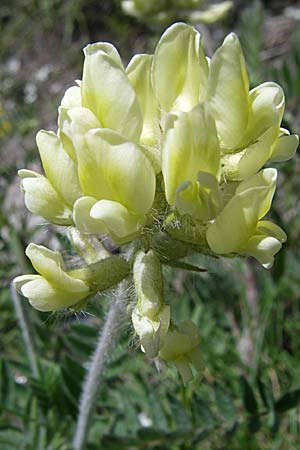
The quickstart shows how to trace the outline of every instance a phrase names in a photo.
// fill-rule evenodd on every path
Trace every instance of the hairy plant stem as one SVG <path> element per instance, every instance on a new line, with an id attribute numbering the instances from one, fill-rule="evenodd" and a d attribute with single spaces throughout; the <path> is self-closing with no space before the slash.
<path id="1" fill-rule="evenodd" d="M 25 348 L 26 349 L 31 368 L 33 374 L 35 378 L 39 378 L 40 374 L 39 368 L 36 357 L 33 342 L 31 337 L 27 320 L 24 309 L 20 300 L 20 297 L 16 291 L 12 283 L 11 282 L 10 289 L 11 295 L 13 302 L 19 326 L 21 330 L 22 335 Z"/>
<path id="2" fill-rule="evenodd" d="M 120 284 L 115 296 L 111 301 L 104 326 L 100 331 L 95 350 L 90 364 L 86 378 L 83 385 L 75 434 L 73 441 L 73 450 L 86 450 L 85 443 L 87 439 L 91 419 L 95 406 L 98 390 L 103 377 L 103 373 L 115 342 L 119 334 L 121 325 L 123 324 L 123 319 L 126 312 L 126 300 L 125 302 L 127 288 L 128 284 L 124 281 Z"/>

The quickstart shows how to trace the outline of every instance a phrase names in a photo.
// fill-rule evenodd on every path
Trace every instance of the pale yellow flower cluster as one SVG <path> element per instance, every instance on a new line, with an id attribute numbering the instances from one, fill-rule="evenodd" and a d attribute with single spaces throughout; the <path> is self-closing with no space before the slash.
<path id="1" fill-rule="evenodd" d="M 284 93 L 276 83 L 267 82 L 249 91 L 249 82 L 243 54 L 237 36 L 230 33 L 210 60 L 205 56 L 200 35 L 194 28 L 183 23 L 176 23 L 166 30 L 152 55 L 135 55 L 125 69 L 116 49 L 109 43 L 97 43 L 86 46 L 82 80 L 66 91 L 59 108 L 57 132 L 40 131 L 36 137 L 45 175 L 27 170 L 19 170 L 27 209 L 53 223 L 76 228 L 84 236 L 94 235 L 98 236 L 109 235 L 114 242 L 121 245 L 133 242 L 137 251 L 132 259 L 109 256 L 95 267 L 74 271 L 66 271 L 60 256 L 42 247 L 30 245 L 27 253 L 39 275 L 28 275 L 16 278 L 16 285 L 37 309 L 53 310 L 78 304 L 99 290 L 113 286 L 133 270 L 137 301 L 132 317 L 134 326 L 144 349 L 152 357 L 159 356 L 166 361 L 175 360 L 185 379 L 189 377 L 188 364 L 196 365 L 194 356 L 198 350 L 199 338 L 190 322 L 184 322 L 176 328 L 170 321 L 170 309 L 163 301 L 161 263 L 177 260 L 191 252 L 189 245 L 215 255 L 251 255 L 269 269 L 286 236 L 282 229 L 263 217 L 269 212 L 276 185 L 277 171 L 272 168 L 263 168 L 266 163 L 286 160 L 292 157 L 298 147 L 298 138 L 281 127 L 284 105 Z M 110 280 L 105 283 L 96 281 L 106 277 Z M 162 241 L 167 241 L 170 247 L 161 246 Z"/>
<path id="2" fill-rule="evenodd" d="M 226 18 L 233 5 L 233 1 L 229 0 L 214 2 L 203 0 L 146 0 L 122 0 L 121 5 L 124 12 L 129 15 L 134 17 L 143 22 L 153 24 L 164 24 L 166 25 L 174 20 L 184 20 L 190 23 L 200 23 L 211 24 L 217 22 Z"/>

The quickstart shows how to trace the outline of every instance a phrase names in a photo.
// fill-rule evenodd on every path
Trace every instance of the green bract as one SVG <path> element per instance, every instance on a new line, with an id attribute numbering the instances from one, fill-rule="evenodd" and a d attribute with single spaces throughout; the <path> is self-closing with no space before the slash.
<path id="1" fill-rule="evenodd" d="M 180 259 L 195 252 L 232 257 L 238 255 L 255 257 L 265 268 L 269 268 L 287 236 L 278 226 L 264 218 L 270 209 L 276 186 L 277 171 L 263 166 L 273 161 L 284 161 L 292 157 L 298 147 L 298 138 L 281 127 L 285 99 L 282 89 L 271 81 L 250 89 L 244 57 L 237 35 L 230 34 L 209 61 L 205 56 L 201 36 L 194 28 L 183 23 L 177 23 L 168 28 L 162 36 L 153 55 L 135 55 L 125 69 L 113 45 L 104 42 L 86 46 L 82 80 L 67 90 L 59 107 L 57 132 L 40 131 L 36 137 L 45 175 L 24 169 L 19 171 L 28 209 L 55 224 L 67 226 L 72 246 L 85 261 L 85 266 L 75 270 L 65 270 L 60 254 L 30 243 L 27 254 L 39 275 L 24 275 L 15 279 L 16 286 L 35 308 L 47 311 L 83 305 L 91 295 L 114 286 L 127 276 L 132 274 L 136 296 L 136 305 L 131 310 L 133 324 L 144 351 L 151 357 L 175 363 L 185 381 L 191 378 L 191 367 L 199 368 L 199 337 L 192 322 L 185 321 L 177 326 L 170 318 L 170 306 L 164 303 L 163 264 L 194 269 Z M 120 246 L 121 256 L 112 256 L 105 246 L 107 237 Z"/>

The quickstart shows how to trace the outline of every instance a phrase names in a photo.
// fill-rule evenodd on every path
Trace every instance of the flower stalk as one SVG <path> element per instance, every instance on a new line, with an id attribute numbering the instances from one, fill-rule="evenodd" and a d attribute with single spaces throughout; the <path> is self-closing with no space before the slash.
<path id="1" fill-rule="evenodd" d="M 90 363 L 86 377 L 83 385 L 76 428 L 73 443 L 73 450 L 83 450 L 86 448 L 85 444 L 87 440 L 92 417 L 97 397 L 102 380 L 104 371 L 110 355 L 120 331 L 126 311 L 126 291 L 127 289 L 126 282 L 121 282 L 114 299 L 111 300 L 109 309 L 104 326 L 100 331 L 95 350 Z"/>

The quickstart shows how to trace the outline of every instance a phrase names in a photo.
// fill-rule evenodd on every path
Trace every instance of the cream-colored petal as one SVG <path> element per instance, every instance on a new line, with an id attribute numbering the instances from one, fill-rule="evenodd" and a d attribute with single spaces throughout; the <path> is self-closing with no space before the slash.
<path id="1" fill-rule="evenodd" d="M 88 286 L 82 281 L 69 276 L 64 269 L 64 264 L 60 253 L 52 251 L 46 247 L 30 243 L 26 249 L 26 254 L 30 260 L 35 270 L 45 278 L 52 285 L 56 288 L 67 292 L 76 293 L 88 293 Z"/>
<path id="2" fill-rule="evenodd" d="M 256 196 L 259 192 L 261 188 L 254 188 L 247 193 L 234 196 L 217 217 L 214 222 L 209 225 L 206 233 L 206 237 L 208 244 L 213 251 L 218 254 L 238 253 L 246 244 L 250 238 L 255 232 L 258 218 L 256 213 L 257 205 L 255 204 Z"/>
<path id="3" fill-rule="evenodd" d="M 258 172 L 268 160 L 273 151 L 274 145 L 278 135 L 278 127 L 276 126 L 270 128 L 261 136 L 256 139 L 252 144 L 248 146 L 242 151 L 236 154 L 226 155 L 224 159 L 225 164 L 224 169 L 227 178 L 233 180 L 245 180 Z"/>
<path id="4" fill-rule="evenodd" d="M 21 187 L 24 192 L 24 198 L 27 209 L 34 214 L 38 215 L 53 223 L 64 225 L 72 224 L 71 211 L 65 204 L 62 199 L 50 183 L 47 178 L 43 177 L 43 176 L 32 171 L 24 170 L 20 170 L 18 173 L 22 180 L 21 183 Z"/>
<path id="5" fill-rule="evenodd" d="M 159 110 L 152 86 L 150 73 L 153 57 L 152 55 L 142 54 L 134 56 L 127 67 L 126 72 L 130 82 L 134 88 L 140 105 L 143 117 L 143 128 L 140 140 L 141 144 L 153 145 L 157 142 L 160 133 L 159 122 Z"/>
<path id="6" fill-rule="evenodd" d="M 81 106 L 81 90 L 79 86 L 73 86 L 69 88 L 68 88 L 65 93 L 61 101 L 61 106 L 67 108 L 73 107 L 77 107 Z"/>
<path id="7" fill-rule="evenodd" d="M 236 195 L 243 193 L 254 188 L 261 188 L 261 194 L 258 199 L 258 204 L 259 206 L 257 210 L 258 219 L 260 219 L 266 215 L 270 208 L 275 191 L 276 187 L 277 174 L 277 170 L 273 168 L 268 168 L 262 170 L 256 174 L 244 181 L 239 184 L 236 190 Z"/>
<path id="8" fill-rule="evenodd" d="M 76 151 L 73 144 L 73 137 L 71 131 L 70 124 L 71 126 L 71 121 L 68 115 L 69 108 L 59 107 L 58 124 L 58 130 L 57 134 L 60 141 L 64 150 L 71 159 L 75 162 L 77 161 Z"/>
<path id="9" fill-rule="evenodd" d="M 130 238 L 137 233 L 139 227 L 140 217 L 132 214 L 121 204 L 113 201 L 105 200 L 100 200 L 92 206 L 90 213 L 91 218 L 99 221 L 103 223 L 105 227 L 111 235 L 121 239 L 128 237 Z"/>
<path id="10" fill-rule="evenodd" d="M 162 346 L 170 324 L 170 307 L 166 305 L 161 308 L 161 309 L 152 321 L 146 316 L 142 315 L 137 307 L 134 310 L 132 314 L 132 320 L 134 328 L 139 337 L 141 342 L 142 348 L 149 357 L 155 357 Z"/>
<path id="11" fill-rule="evenodd" d="M 274 151 L 274 147 L 279 136 L 279 129 L 284 107 L 284 94 L 280 86 L 275 83 L 269 82 L 257 87 L 250 92 L 249 99 L 249 116 L 248 125 L 243 137 L 234 154 L 227 154 L 224 158 L 224 169 L 226 176 L 230 179 L 242 180 L 256 173 L 266 162 L 270 157 Z M 228 153 L 227 149 L 224 153 Z"/>
<path id="12" fill-rule="evenodd" d="M 100 128 L 101 124 L 91 110 L 82 107 L 66 108 L 60 107 L 59 110 L 58 124 L 59 130 L 59 137 L 64 149 L 71 159 L 76 162 L 77 158 L 76 151 L 76 147 L 83 145 L 82 142 L 85 133 L 94 128 Z"/>
<path id="13" fill-rule="evenodd" d="M 212 24 L 226 18 L 229 12 L 233 6 L 233 1 L 228 0 L 226 1 L 222 1 L 217 3 L 209 4 L 206 6 L 204 10 L 198 9 L 192 10 L 189 14 L 189 22 L 193 23 L 197 23 Z M 198 2 L 194 2 L 193 6 L 198 6 Z"/>
<path id="14" fill-rule="evenodd" d="M 272 151 L 271 157 L 269 159 L 270 162 L 281 162 L 286 161 L 292 158 L 295 154 L 297 150 L 299 143 L 299 139 L 297 135 L 290 135 L 282 134 L 278 139 Z"/>
<path id="15" fill-rule="evenodd" d="M 190 183 L 183 183 L 177 188 L 176 197 L 176 206 L 180 214 L 188 214 L 196 219 L 206 221 L 215 218 L 221 207 L 222 201 L 218 181 L 215 176 L 207 172 L 199 172 L 197 178 L 197 182 L 192 184 Z"/>
<path id="16" fill-rule="evenodd" d="M 203 50 L 200 35 L 194 28 L 183 23 L 176 23 L 169 27 L 162 36 L 156 48 L 153 61 L 152 76 L 152 81 L 156 97 L 161 108 L 167 112 L 171 110 L 187 111 L 191 109 L 200 101 L 205 100 L 208 69 L 207 62 Z"/>
<path id="17" fill-rule="evenodd" d="M 59 139 L 55 133 L 42 130 L 37 133 L 36 139 L 45 172 L 47 177 L 52 185 L 70 207 L 72 206 L 76 199 L 82 195 L 78 177 L 76 165 L 64 150 Z"/>
<path id="18" fill-rule="evenodd" d="M 248 242 L 244 250 L 244 253 L 253 257 L 258 260 L 263 267 L 268 269 L 272 267 L 274 261 L 274 257 L 277 252 L 281 249 L 282 245 L 276 238 L 262 235 L 253 236 Z"/>
<path id="19" fill-rule="evenodd" d="M 90 215 L 91 208 L 98 202 L 95 198 L 86 196 L 78 199 L 75 203 L 73 209 L 73 216 L 75 224 L 79 231 L 85 234 L 104 234 L 108 233 L 108 229 L 103 222 L 96 219 L 93 219 Z"/>
<path id="20" fill-rule="evenodd" d="M 40 277 L 39 279 L 32 280 L 22 286 L 21 291 L 22 295 L 28 299 L 32 306 L 36 309 L 40 311 L 55 311 L 61 309 L 67 308 L 74 305 L 89 295 L 89 291 L 81 292 L 67 292 L 63 290 L 59 289 L 55 287 L 44 278 Z"/>
<path id="21" fill-rule="evenodd" d="M 25 274 L 27 275 L 22 275 L 15 278 L 14 277 L 13 283 L 15 288 L 18 293 L 22 293 L 20 289 L 24 286 L 23 285 L 29 282 L 35 280 L 43 278 L 39 275 L 31 274 Z"/>
<path id="22" fill-rule="evenodd" d="M 241 252 L 253 234 L 255 234 L 258 221 L 267 213 L 270 208 L 275 189 L 277 172 L 273 169 L 265 169 L 258 174 L 243 182 L 239 185 L 234 196 L 217 217 L 208 227 L 206 235 L 207 241 L 211 249 L 216 253 L 223 254 Z"/>
<path id="23" fill-rule="evenodd" d="M 173 128 L 169 128 L 163 148 L 162 169 L 165 185 L 166 197 L 169 204 L 173 205 L 176 200 L 176 193 L 177 189 L 182 183 L 187 182 L 196 183 L 198 179 L 197 176 L 200 171 L 209 173 L 214 175 L 218 175 L 220 164 L 220 150 L 215 123 L 209 112 L 206 104 L 200 104 L 191 111 L 186 113 L 181 114 L 177 120 L 175 120 Z"/>
<path id="24" fill-rule="evenodd" d="M 127 77 L 117 51 L 111 44 L 103 43 L 90 44 L 84 49 L 85 59 L 83 71 L 82 88 L 82 106 L 89 108 L 96 116 L 103 126 L 117 131 L 130 140 L 137 142 L 141 134 L 143 123 L 141 110 L 134 90 Z"/>
<path id="25" fill-rule="evenodd" d="M 155 357 L 157 353 L 158 349 L 158 344 L 155 340 L 155 336 L 156 330 L 154 322 L 146 316 L 143 316 L 140 312 L 136 306 L 132 313 L 132 320 L 133 326 L 140 339 L 143 348 L 145 352 L 151 357 Z M 157 328 L 159 325 L 157 323 Z"/>
<path id="26" fill-rule="evenodd" d="M 257 234 L 264 234 L 267 236 L 273 237 L 283 243 L 287 240 L 287 236 L 285 232 L 277 225 L 272 222 L 268 221 L 259 221 L 257 227 Z"/>
<path id="27" fill-rule="evenodd" d="M 279 129 L 280 124 L 283 115 L 285 103 L 284 93 L 282 89 L 278 84 L 271 82 L 266 82 L 251 90 L 249 94 L 249 116 L 248 125 L 244 136 L 243 141 L 240 145 L 243 146 L 253 142 L 270 128 L 275 126 Z"/>
<path id="28" fill-rule="evenodd" d="M 209 71 L 208 86 L 208 98 L 217 126 L 218 131 L 224 146 L 230 149 L 236 147 L 241 140 L 248 123 L 248 115 L 249 101 L 248 97 L 249 85 L 248 77 L 243 53 L 238 39 L 236 35 L 232 33 L 225 38 L 222 46 L 216 51 L 211 60 Z"/>
<path id="29" fill-rule="evenodd" d="M 126 207 L 129 211 L 139 214 L 144 214 L 148 212 L 152 205 L 154 199 L 156 179 L 154 171 L 150 162 L 138 146 L 133 143 L 129 142 L 113 131 L 104 129 L 90 131 L 86 136 L 86 145 L 78 151 L 78 166 L 81 185 L 85 194 L 95 198 L 109 200 L 120 203 Z"/>

